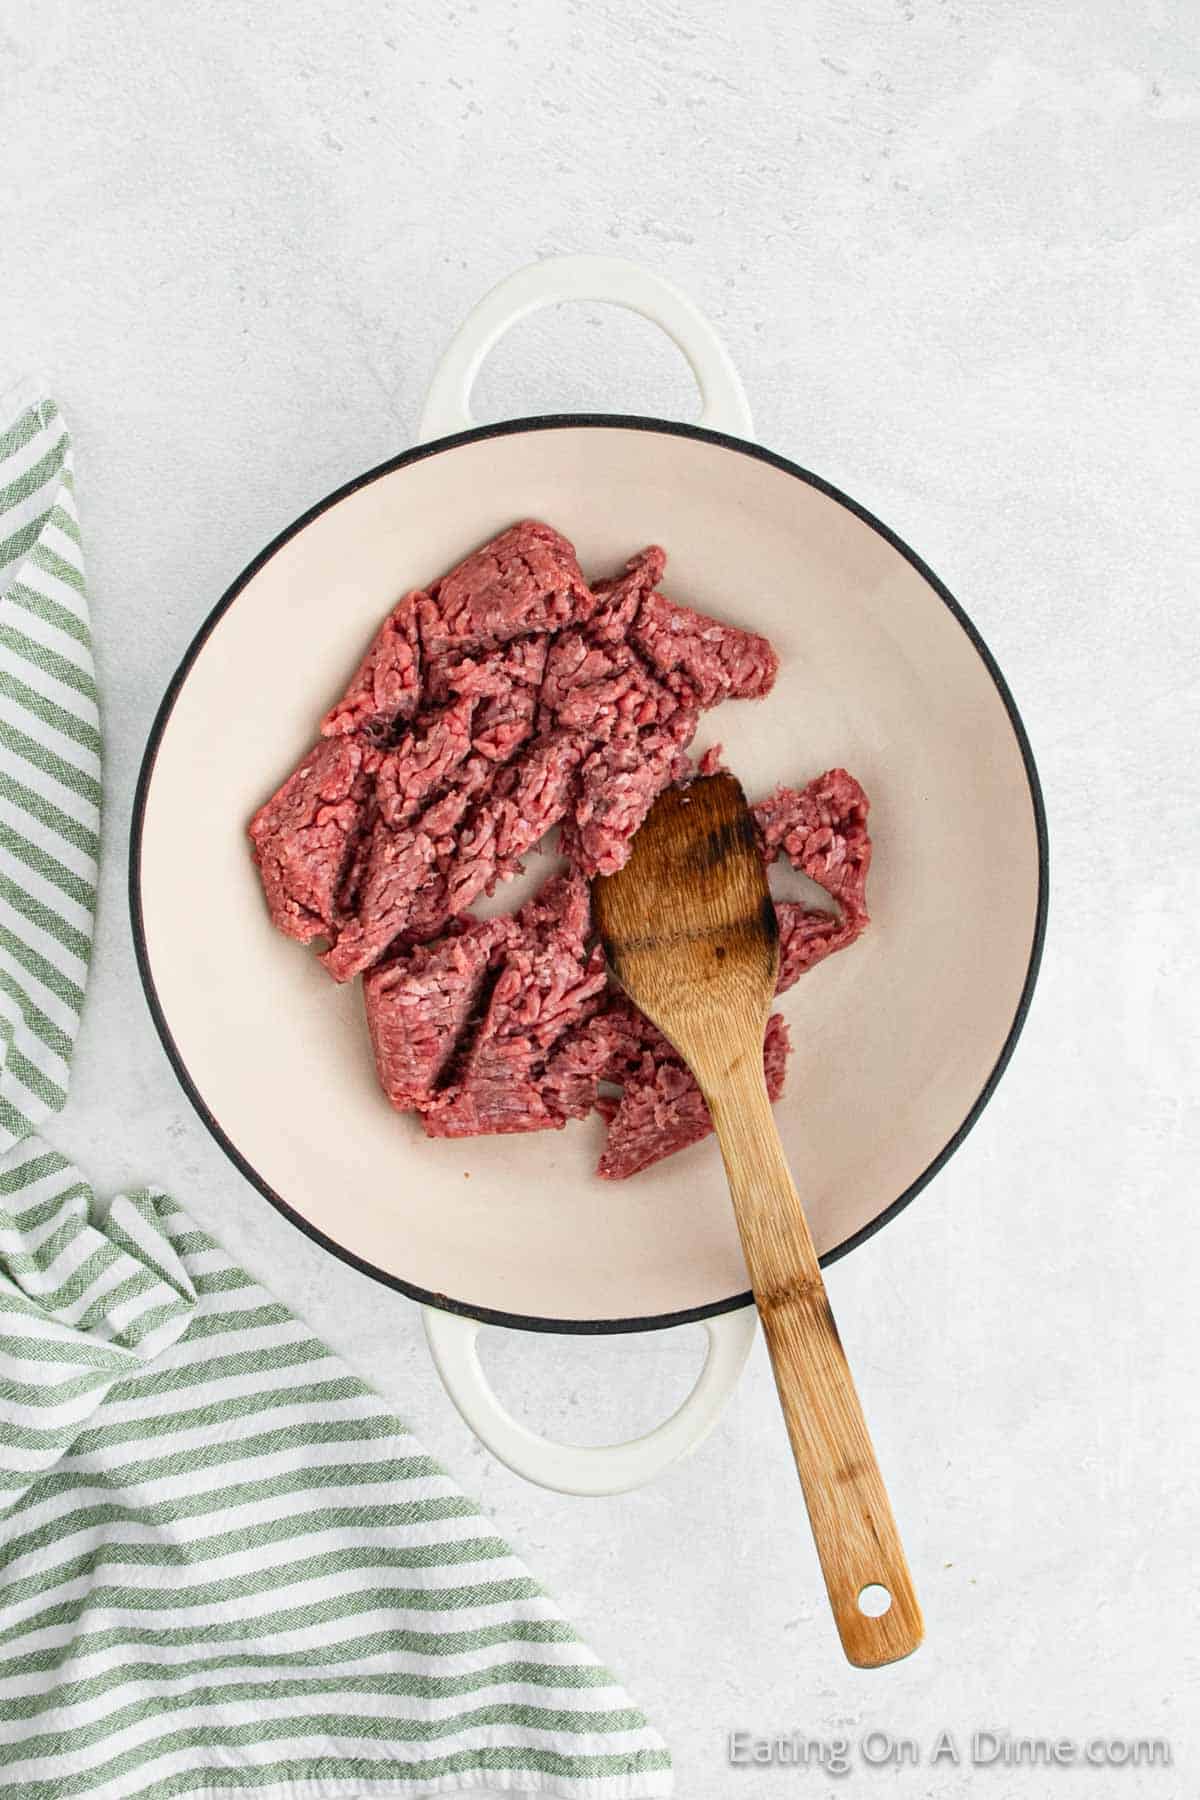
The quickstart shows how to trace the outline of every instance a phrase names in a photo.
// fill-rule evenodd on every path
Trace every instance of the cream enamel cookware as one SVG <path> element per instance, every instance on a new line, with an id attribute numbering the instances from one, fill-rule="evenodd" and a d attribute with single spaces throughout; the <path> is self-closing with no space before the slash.
<path id="1" fill-rule="evenodd" d="M 614 1491 L 646 1480 L 702 1437 L 737 1379 L 756 1322 L 718 1153 L 711 1139 L 622 1184 L 595 1178 L 600 1121 L 533 1135 L 435 1143 L 390 1110 L 376 1083 L 357 984 L 336 988 L 312 956 L 271 928 L 246 843 L 245 822 L 307 746 L 314 725 L 390 605 L 517 517 L 542 516 L 572 538 L 589 577 L 611 572 L 646 542 L 668 549 L 667 593 L 770 636 L 782 660 L 773 695 L 705 714 L 695 748 L 719 741 L 751 796 L 843 763 L 873 799 L 872 927 L 858 944 L 807 974 L 782 1002 L 795 1045 L 777 1119 L 824 1260 L 867 1239 L 942 1167 L 979 1116 L 1009 1058 L 1032 995 L 1044 929 L 1047 865 L 1043 807 L 1030 748 L 1004 679 L 964 611 L 918 557 L 855 503 L 800 467 L 755 445 L 742 384 L 710 327 L 676 288 L 623 261 L 565 258 L 518 271 L 472 312 L 433 378 L 417 445 L 323 500 L 270 544 L 220 599 L 188 650 L 157 715 L 141 772 L 131 847 L 131 903 L 142 977 L 163 1043 L 195 1107 L 242 1172 L 297 1225 L 338 1256 L 422 1302 L 435 1361 L 462 1413 L 499 1456 L 532 1479 L 575 1493 Z M 614 302 L 657 320 L 687 355 L 704 399 L 699 426 L 620 416 L 565 415 L 474 427 L 467 404 L 477 368 L 502 331 L 532 309 L 565 298 Z M 710 1351 L 698 1385 L 674 1418 L 634 1444 L 583 1449 L 538 1439 L 502 1409 L 483 1377 L 474 1343 L 482 1320 L 542 1331 L 598 1333 L 661 1328 L 703 1319 Z"/>

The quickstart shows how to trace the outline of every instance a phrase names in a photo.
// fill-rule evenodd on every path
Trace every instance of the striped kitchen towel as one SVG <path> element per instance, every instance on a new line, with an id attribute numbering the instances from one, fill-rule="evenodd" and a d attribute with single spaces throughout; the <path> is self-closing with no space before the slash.
<path id="1" fill-rule="evenodd" d="M 179 1794 L 308 1800 L 496 1791 L 620 1800 L 671 1793 L 670 1759 L 663 1743 L 483 1516 L 366 1385 L 156 1189 L 119 1197 L 102 1220 L 85 1179 L 30 1129 L 62 1104 L 87 970 L 95 880 L 100 764 L 88 621 L 71 486 L 69 441 L 53 403 L 28 393 L 0 427 L 0 493 L 7 501 L 0 552 L 0 1119 L 0 1794 L 28 1800 L 163 1800 Z"/>
<path id="2" fill-rule="evenodd" d="M 64 1103 L 70 1058 L 78 1026 L 91 948 L 100 824 L 100 735 L 89 620 L 74 494 L 70 440 L 56 406 L 33 387 L 20 387 L 0 397 L 0 1152 L 17 1142 Z"/>
<path id="3" fill-rule="evenodd" d="M 191 1793 L 308 1796 L 458 1793 L 478 1788 L 618 1799 L 670 1793 L 669 1759 L 661 1741 L 494 1530 L 374 1393 L 161 1193 L 122 1195 L 97 1227 L 89 1187 L 63 1158 L 32 1138 L 0 1162 L 0 1785 L 25 1800 L 150 1800 Z"/>

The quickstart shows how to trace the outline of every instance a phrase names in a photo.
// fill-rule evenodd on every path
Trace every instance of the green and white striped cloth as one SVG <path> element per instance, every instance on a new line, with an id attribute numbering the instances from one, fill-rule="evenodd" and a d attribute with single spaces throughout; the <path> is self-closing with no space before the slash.
<path id="1" fill-rule="evenodd" d="M 251 1795 L 301 1800 L 497 1791 L 614 1800 L 671 1793 L 670 1759 L 662 1742 L 482 1515 L 371 1391 L 158 1190 L 121 1195 L 102 1221 L 87 1182 L 29 1127 L 62 1104 L 89 956 L 99 797 L 98 726 L 66 433 L 54 406 L 34 394 L 0 417 L 0 488 L 9 509 L 0 520 L 0 840 L 4 1155 L 0 1157 L 0 1793 L 35 1800 L 162 1800 L 175 1795 Z"/>
<path id="2" fill-rule="evenodd" d="M 99 719 L 69 438 L 56 406 L 33 389 L 20 388 L 0 397 L 0 1151 L 6 1150 L 63 1105 L 90 957 L 99 848 L 101 781 Z"/>

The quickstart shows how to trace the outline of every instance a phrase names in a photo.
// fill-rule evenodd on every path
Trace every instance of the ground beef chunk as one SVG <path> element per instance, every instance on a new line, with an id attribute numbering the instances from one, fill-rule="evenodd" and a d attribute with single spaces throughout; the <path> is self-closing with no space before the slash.
<path id="1" fill-rule="evenodd" d="M 497 767 L 508 762 L 533 734 L 550 642 L 546 637 L 516 641 L 490 669 L 485 664 L 469 677 L 458 676 L 458 691 L 464 695 L 479 694 L 480 700 L 472 733 L 474 749 Z"/>
<path id="2" fill-rule="evenodd" d="M 547 1104 L 566 1117 L 583 1118 L 601 1103 L 600 1086 L 620 1083 L 636 1064 L 651 1033 L 665 1046 L 666 1042 L 618 989 L 609 988 L 604 1005 L 590 1018 L 564 1033 L 548 1062 L 541 1085 Z"/>
<path id="3" fill-rule="evenodd" d="M 465 657 L 445 661 L 433 668 L 425 697 L 435 704 L 456 699 L 473 707 L 470 737 L 472 753 L 481 759 L 480 774 L 489 778 L 491 772 L 509 762 L 533 734 L 551 639 L 543 636 L 517 640 L 485 659 Z M 412 729 L 419 731 L 422 721 L 419 716 Z"/>
<path id="4" fill-rule="evenodd" d="M 578 772 L 564 830 L 563 850 L 587 875 L 619 869 L 627 858 L 629 842 L 658 793 L 689 766 L 681 748 L 693 737 L 699 715 L 656 680 L 625 645 L 595 644 L 583 633 L 566 633 L 556 643 L 548 661 L 542 699 L 542 718 L 570 736 Z"/>
<path id="5" fill-rule="evenodd" d="M 451 793 L 427 809 L 415 822 L 394 829 L 378 816 L 373 825 L 357 902 L 357 915 L 343 922 L 335 943 L 320 959 L 337 981 L 350 980 L 376 963 L 403 933 L 413 933 L 414 915 L 434 919 L 423 935 L 431 938 L 446 921 L 448 913 L 440 901 L 420 912 L 420 898 L 445 879 L 440 873 L 453 854 L 457 826 L 467 801 L 461 793 Z"/>
<path id="6" fill-rule="evenodd" d="M 420 697 L 420 650 L 418 630 L 418 609 L 427 597 L 414 591 L 402 599 L 380 628 L 342 699 L 325 715 L 320 728 L 325 737 L 361 731 L 375 742 L 388 742 L 398 726 L 412 717 Z"/>
<path id="7" fill-rule="evenodd" d="M 444 657 L 428 666 L 424 697 L 431 703 L 442 703 L 452 696 L 507 697 L 516 684 L 538 692 L 543 678 L 550 638 L 541 635 L 514 640 L 500 650 L 477 656 Z"/>
<path id="8" fill-rule="evenodd" d="M 564 815 L 575 776 L 577 751 L 566 733 L 542 738 L 497 777 L 485 798 L 476 806 L 460 836 L 456 852 L 447 871 L 446 907 L 449 913 L 457 913 L 470 906 L 480 894 L 491 894 L 500 880 L 509 878 L 521 868 L 521 860 Z"/>
<path id="9" fill-rule="evenodd" d="M 678 1057 L 648 1050 L 625 1077 L 620 1101 L 611 1107 L 607 1141 L 596 1172 L 604 1179 L 619 1180 L 634 1175 L 670 1154 L 704 1138 L 713 1128 L 708 1108 L 689 1070 Z M 789 1042 L 787 1027 L 781 1015 L 773 1013 L 768 1022 L 764 1044 L 764 1068 L 769 1096 L 775 1102 L 783 1090 Z"/>
<path id="10" fill-rule="evenodd" d="M 611 987 L 605 1006 L 591 1018 L 565 1035 L 547 1069 L 547 1080 L 566 1093 L 576 1081 L 591 1082 L 593 1091 L 597 1083 L 619 1083 L 638 1062 L 647 1048 L 657 1047 L 665 1054 L 673 1054 L 666 1040 L 619 989 Z"/>
<path id="11" fill-rule="evenodd" d="M 573 812 L 560 837 L 560 846 L 568 857 L 588 875 L 612 873 L 623 866 L 628 857 L 630 843 L 658 795 L 674 780 L 683 779 L 690 771 L 690 762 L 673 730 L 650 726 L 639 732 L 619 736 L 596 749 L 582 764 Z"/>
<path id="12" fill-rule="evenodd" d="M 669 686 L 688 694 L 700 707 L 709 708 L 726 698 L 758 698 L 770 691 L 778 670 L 778 657 L 766 638 L 720 622 L 675 603 L 658 593 L 646 594 L 630 630 L 630 641 Z"/>
<path id="13" fill-rule="evenodd" d="M 377 812 L 377 803 L 373 793 L 363 810 L 359 826 L 352 836 L 350 849 L 337 898 L 337 918 L 331 922 L 329 936 L 333 935 L 334 925 L 340 930 L 342 923 L 356 915 L 363 882 L 366 874 Z"/>
<path id="14" fill-rule="evenodd" d="M 541 720 L 544 729 L 565 729 L 577 734 L 582 743 L 606 742 L 614 736 L 629 736 L 650 725 L 665 725 L 680 713 L 679 702 L 644 666 L 628 646 L 594 642 L 589 631 L 569 631 L 558 636 L 549 655 L 541 695 Z"/>
<path id="15" fill-rule="evenodd" d="M 589 876 L 621 868 L 628 855 L 629 843 L 659 792 L 690 768 L 682 749 L 694 736 L 699 710 L 689 695 L 674 693 L 649 670 L 631 647 L 608 634 L 603 605 L 598 619 L 583 630 L 561 634 L 550 653 L 542 693 L 542 720 L 570 733 L 580 753 L 573 804 L 564 827 L 562 846 L 566 855 Z M 648 568 L 635 558 L 636 570 L 624 580 L 639 605 Z M 612 600 L 615 611 L 623 616 L 627 601 L 617 593 L 623 584 L 613 584 Z M 661 552 L 645 552 L 651 574 L 661 569 Z"/>
<path id="16" fill-rule="evenodd" d="M 834 914 L 806 906 L 801 902 L 781 901 L 776 906 L 780 938 L 780 965 L 776 991 L 782 993 L 790 989 L 804 972 L 829 955 L 854 941 L 862 928 Z"/>
<path id="17" fill-rule="evenodd" d="M 380 1083 L 391 1104 L 401 1111 L 411 1111 L 431 1101 L 438 1083 L 449 1067 L 462 1035 L 484 989 L 490 968 L 511 930 L 510 920 L 471 921 L 431 946 L 417 946 L 372 969 L 363 980 L 363 995 Z"/>
<path id="18" fill-rule="evenodd" d="M 430 658 L 491 648 L 524 634 L 553 632 L 589 615 L 595 603 L 568 540 L 546 524 L 528 519 L 510 528 L 461 562 L 429 590 L 419 607 L 422 643 Z"/>
<path id="19" fill-rule="evenodd" d="M 270 857 L 259 855 L 272 916 L 292 935 L 334 939 L 322 960 L 335 979 L 347 980 L 373 966 L 397 943 L 427 940 L 520 868 L 522 857 L 559 823 L 565 854 L 587 875 L 621 867 L 632 837 L 659 791 L 687 770 L 685 753 L 704 705 L 729 693 L 761 693 L 774 668 L 762 640 L 673 605 L 655 593 L 666 555 L 654 545 L 632 557 L 622 576 L 587 589 L 570 543 L 546 524 L 524 520 L 475 552 L 427 591 L 407 594 L 380 628 L 346 693 L 322 723 L 326 737 L 358 746 L 366 780 L 348 785 L 357 804 L 335 819 L 322 812 L 316 839 L 302 803 L 279 813 Z"/>
<path id="20" fill-rule="evenodd" d="M 376 796 L 380 818 L 393 827 L 411 822 L 472 751 L 472 720 L 477 704 L 475 697 L 460 698 L 430 713 L 423 713 L 396 747 L 382 755 L 376 778 Z"/>
<path id="21" fill-rule="evenodd" d="M 859 783 L 842 768 L 833 768 L 800 790 L 782 788 L 752 808 L 766 861 L 771 863 L 782 853 L 795 869 L 819 884 L 838 904 L 849 933 L 845 941 L 853 941 L 869 921 L 864 892 L 872 854 L 868 827 L 869 800 Z"/>
<path id="22" fill-rule="evenodd" d="M 575 873 L 554 878 L 519 913 L 503 952 L 500 972 L 481 1023 L 450 1086 L 422 1110 L 424 1128 L 431 1137 L 452 1137 L 561 1127 L 567 1115 L 557 1109 L 539 1081 L 556 1042 L 603 1003 L 608 978 L 599 945 L 589 949 L 590 903 L 586 883 Z"/>
<path id="23" fill-rule="evenodd" d="M 320 741 L 250 822 L 249 833 L 273 924 L 287 935 L 304 942 L 334 934 L 343 915 L 342 901 L 347 875 L 358 854 L 372 803 L 372 780 L 377 753 L 356 737 Z"/>
<path id="24" fill-rule="evenodd" d="M 651 546 L 629 558 L 622 576 L 596 583 L 593 591 L 597 602 L 589 632 L 596 641 L 618 642 L 624 640 L 646 597 L 661 582 L 666 562 L 666 552 L 659 546 Z"/>

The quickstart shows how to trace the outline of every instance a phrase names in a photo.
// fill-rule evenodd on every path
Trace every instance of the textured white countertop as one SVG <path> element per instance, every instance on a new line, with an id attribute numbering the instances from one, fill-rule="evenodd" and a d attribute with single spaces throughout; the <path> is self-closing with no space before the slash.
<path id="1" fill-rule="evenodd" d="M 383 1390 L 484 1503 L 671 1739 L 685 1800 L 778 1796 L 836 1785 L 824 1774 L 726 1766 L 726 1732 L 906 1735 L 922 1742 L 921 1768 L 857 1772 L 837 1791 L 927 1796 L 1193 1796 L 1200 1787 L 1196 1597 L 1198 1162 L 1197 550 L 1200 47 L 1186 0 L 1035 6 L 1027 0 L 757 0 L 729 10 L 714 0 L 534 0 L 442 6 L 218 0 L 203 6 L 0 2 L 0 374 L 40 370 L 71 421 L 107 718 L 107 853 L 97 955 L 69 1109 L 48 1133 L 105 1189 L 157 1178 Z M 1009 677 L 1038 755 L 1050 816 L 1055 886 L 1042 984 L 1011 1071 L 964 1150 L 900 1220 L 832 1271 L 830 1281 L 925 1604 L 929 1641 L 910 1663 L 866 1676 L 840 1660 L 760 1346 L 733 1405 L 703 1449 L 647 1491 L 577 1502 L 524 1486 L 478 1448 L 436 1384 L 414 1306 L 323 1255 L 240 1179 L 190 1110 L 156 1039 L 135 973 L 125 899 L 126 832 L 138 760 L 159 697 L 198 623 L 250 556 L 313 500 L 408 444 L 430 370 L 452 327 L 486 287 L 531 258 L 568 249 L 624 253 L 675 278 L 715 321 L 743 374 L 761 439 L 855 495 L 917 548 L 967 606 Z M 690 417 L 695 402 L 682 360 L 642 320 L 567 307 L 519 326 L 487 365 L 476 400 L 482 418 L 580 407 Z M 703 1336 L 695 1329 L 610 1341 L 489 1334 L 487 1358 L 501 1392 L 538 1429 L 598 1442 L 649 1427 L 687 1387 Z M 1062 1737 L 1169 1737 L 1174 1770 L 1043 1772 L 928 1765 L 940 1727 Z"/>

